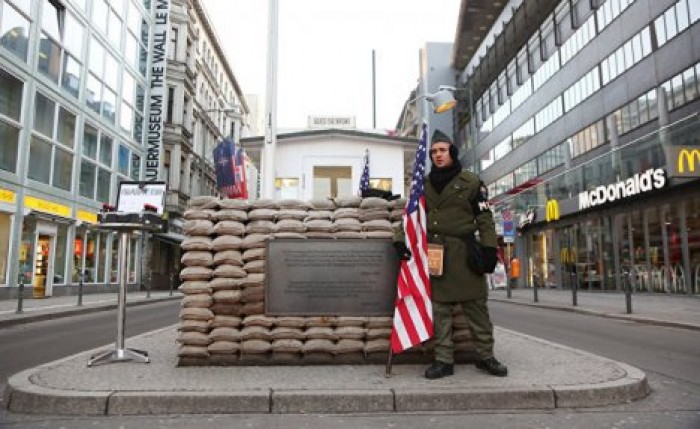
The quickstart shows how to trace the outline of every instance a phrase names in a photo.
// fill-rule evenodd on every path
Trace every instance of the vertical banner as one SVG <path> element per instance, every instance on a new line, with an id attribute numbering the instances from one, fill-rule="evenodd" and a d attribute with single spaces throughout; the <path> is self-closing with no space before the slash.
<path id="1" fill-rule="evenodd" d="M 233 199 L 248 199 L 245 159 L 245 154 L 242 148 L 238 147 L 229 139 L 225 139 L 214 148 L 213 154 L 217 181 L 217 188 L 225 197 Z"/>
<path id="2" fill-rule="evenodd" d="M 158 181 L 161 174 L 161 167 L 163 156 L 163 144 L 164 124 L 167 102 L 166 98 L 167 88 L 165 79 L 166 74 L 169 20 L 169 12 L 170 0 L 155 0 L 154 4 L 153 15 L 154 24 L 152 30 L 150 57 L 150 71 L 148 75 L 149 95 L 149 101 L 146 107 L 147 129 L 147 149 L 145 167 L 145 181 Z"/>

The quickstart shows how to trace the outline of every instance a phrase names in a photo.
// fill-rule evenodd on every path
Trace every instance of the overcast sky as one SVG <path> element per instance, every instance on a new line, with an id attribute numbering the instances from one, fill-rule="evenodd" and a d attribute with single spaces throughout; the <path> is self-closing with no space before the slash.
<path id="1" fill-rule="evenodd" d="M 372 84 L 371 51 L 376 50 L 377 129 L 394 129 L 403 105 L 417 81 L 419 73 L 419 50 L 427 42 L 454 42 L 460 0 L 279 0 L 278 100 L 278 128 L 306 128 L 308 115 L 327 115 L 356 116 L 359 129 L 372 129 Z M 202 0 L 207 10 L 235 74 L 244 93 L 259 94 L 264 107 L 266 78 L 267 25 L 268 0 Z"/>

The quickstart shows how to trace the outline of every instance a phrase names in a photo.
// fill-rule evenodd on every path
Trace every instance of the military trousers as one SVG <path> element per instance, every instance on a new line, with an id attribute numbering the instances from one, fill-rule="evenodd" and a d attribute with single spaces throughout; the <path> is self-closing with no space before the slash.
<path id="1" fill-rule="evenodd" d="M 451 364 L 454 364 L 454 344 L 452 339 L 453 327 L 453 309 L 456 303 L 465 314 L 478 357 L 484 359 L 494 356 L 493 351 L 494 340 L 493 333 L 493 326 L 491 322 L 487 306 L 487 299 L 479 299 L 453 303 L 447 303 L 433 302 L 434 335 L 435 343 L 435 360 Z"/>

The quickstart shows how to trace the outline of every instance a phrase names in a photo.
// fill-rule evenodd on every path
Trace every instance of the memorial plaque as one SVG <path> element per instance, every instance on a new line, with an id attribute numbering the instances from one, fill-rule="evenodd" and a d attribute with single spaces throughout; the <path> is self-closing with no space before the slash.
<path id="1" fill-rule="evenodd" d="M 305 239 L 272 239 L 267 242 L 267 254 L 265 296 L 265 314 L 272 316 L 292 315 L 297 316 L 333 315 L 352 316 L 393 316 L 396 291 L 398 261 L 390 239 Z"/>

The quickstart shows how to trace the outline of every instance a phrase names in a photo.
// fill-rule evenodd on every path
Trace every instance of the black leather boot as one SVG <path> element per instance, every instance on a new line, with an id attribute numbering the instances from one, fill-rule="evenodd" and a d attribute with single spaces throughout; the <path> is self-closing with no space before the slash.
<path id="1" fill-rule="evenodd" d="M 507 376 L 508 371 L 506 366 L 502 364 L 494 357 L 488 357 L 490 358 L 478 360 L 475 364 L 477 368 L 485 371 L 492 375 L 502 377 Z"/>
<path id="2" fill-rule="evenodd" d="M 425 374 L 425 378 L 430 379 L 437 379 L 452 375 L 454 374 L 453 364 L 449 364 L 444 362 L 439 361 L 435 361 L 430 367 L 426 369 Z"/>

